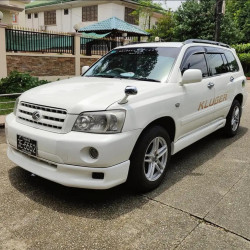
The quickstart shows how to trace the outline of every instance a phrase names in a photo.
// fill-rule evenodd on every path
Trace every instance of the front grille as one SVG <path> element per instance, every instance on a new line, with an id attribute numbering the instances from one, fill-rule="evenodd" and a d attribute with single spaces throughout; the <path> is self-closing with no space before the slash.
<path id="1" fill-rule="evenodd" d="M 26 122 L 30 124 L 35 124 L 42 128 L 49 129 L 60 131 L 62 128 L 67 115 L 67 111 L 66 110 L 57 108 L 34 104 L 31 103 L 21 102 L 18 107 L 17 117 L 21 120 Z M 36 111 L 40 111 L 41 116 L 39 120 L 35 120 L 32 118 L 32 114 Z"/>

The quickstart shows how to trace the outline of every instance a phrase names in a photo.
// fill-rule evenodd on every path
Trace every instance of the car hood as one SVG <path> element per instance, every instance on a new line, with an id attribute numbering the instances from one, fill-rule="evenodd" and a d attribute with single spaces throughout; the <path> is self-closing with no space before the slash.
<path id="1" fill-rule="evenodd" d="M 74 114 L 78 114 L 84 111 L 93 111 L 104 110 L 114 103 L 120 101 L 124 96 L 124 90 L 126 86 L 136 86 L 138 90 L 138 95 L 154 90 L 162 85 L 161 83 L 122 79 L 87 77 L 75 77 L 70 79 L 54 82 L 37 87 L 25 92 L 21 97 L 20 100 L 21 101 L 58 108 L 66 109 L 68 113 Z M 128 98 L 136 98 L 132 96 Z"/>

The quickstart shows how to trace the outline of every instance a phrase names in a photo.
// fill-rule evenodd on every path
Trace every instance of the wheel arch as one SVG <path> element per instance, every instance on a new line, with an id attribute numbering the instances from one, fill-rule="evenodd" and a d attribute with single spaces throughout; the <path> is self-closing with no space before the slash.
<path id="1" fill-rule="evenodd" d="M 174 140 L 176 131 L 176 127 L 174 119 L 172 117 L 166 116 L 167 117 L 162 117 L 150 122 L 142 131 L 137 141 L 138 141 L 145 132 L 151 127 L 156 126 L 160 126 L 164 128 L 168 133 L 171 141 L 172 143 Z"/>
<path id="2" fill-rule="evenodd" d="M 234 99 L 233 102 L 235 99 L 236 101 L 237 99 L 242 107 L 243 101 L 243 94 L 239 93 L 241 94 L 237 94 Z"/>

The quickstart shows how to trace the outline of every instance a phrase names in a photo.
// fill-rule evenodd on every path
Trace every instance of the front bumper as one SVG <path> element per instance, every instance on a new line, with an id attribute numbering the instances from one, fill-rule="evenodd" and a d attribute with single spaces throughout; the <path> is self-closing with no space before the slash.
<path id="1" fill-rule="evenodd" d="M 142 130 L 137 130 L 116 134 L 95 134 L 76 132 L 70 132 L 66 134 L 59 134 L 30 127 L 26 125 L 16 122 L 15 115 L 11 114 L 6 117 L 6 137 L 9 145 L 8 156 L 12 161 L 21 167 L 37 175 L 61 184 L 66 186 L 86 188 L 97 189 L 106 189 L 125 182 L 127 178 L 129 166 L 129 158 L 132 152 L 134 146 Z M 37 158 L 30 157 L 16 150 L 17 144 L 17 134 L 31 139 L 37 141 L 38 151 Z M 91 147 L 97 148 L 99 155 L 98 159 L 92 159 L 89 155 L 87 150 Z M 93 173 L 103 173 L 104 179 L 93 179 Z"/>
<path id="2" fill-rule="evenodd" d="M 129 167 L 130 162 L 128 161 L 124 162 L 108 168 L 94 168 L 82 167 L 70 165 L 54 163 L 50 162 L 42 161 L 36 158 L 31 157 L 19 152 L 10 146 L 8 148 L 7 154 L 10 160 L 24 169 L 44 178 L 63 185 L 66 186 L 81 188 L 98 189 L 107 189 L 118 185 L 125 182 L 127 178 Z M 97 179 L 93 178 L 93 173 L 103 173 L 103 179 Z"/>

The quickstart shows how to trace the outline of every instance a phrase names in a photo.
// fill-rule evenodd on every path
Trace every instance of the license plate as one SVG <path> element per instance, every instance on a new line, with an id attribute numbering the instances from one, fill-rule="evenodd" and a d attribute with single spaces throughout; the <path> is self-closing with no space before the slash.
<path id="1" fill-rule="evenodd" d="M 37 141 L 33 140 L 23 136 L 19 135 L 17 135 L 17 149 L 23 152 L 24 153 L 34 156 L 37 156 Z"/>

